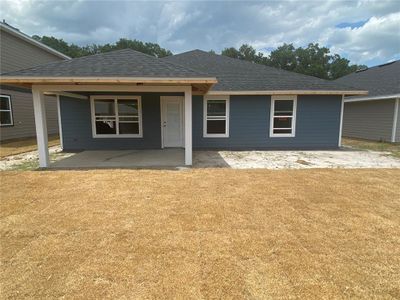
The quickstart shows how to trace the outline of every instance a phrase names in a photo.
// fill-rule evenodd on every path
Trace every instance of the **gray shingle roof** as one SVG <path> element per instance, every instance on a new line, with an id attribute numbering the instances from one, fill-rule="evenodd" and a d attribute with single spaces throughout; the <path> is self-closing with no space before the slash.
<path id="1" fill-rule="evenodd" d="M 115 51 L 73 59 L 66 61 L 50 63 L 26 69 L 2 74 L 3 76 L 36 77 L 130 77 L 160 77 L 165 78 L 169 77 L 184 78 L 203 78 L 208 76 L 204 73 L 194 70 L 189 67 L 185 67 L 139 52 L 129 49 L 124 49 Z"/>
<path id="2" fill-rule="evenodd" d="M 355 90 L 354 88 L 350 88 L 335 82 L 287 71 L 250 62 L 210 53 L 199 50 L 195 50 L 162 58 L 162 60 L 179 64 L 186 67 L 190 67 L 201 72 L 205 72 L 210 76 L 217 77 L 218 83 L 212 87 L 212 91 L 262 91 L 266 90 L 270 91 L 275 90 L 327 90 L 331 91 L 342 90 Z"/>
<path id="3" fill-rule="evenodd" d="M 400 60 L 393 62 L 369 68 L 361 71 L 355 72 L 340 78 L 334 81 L 345 85 L 353 86 L 360 89 L 364 89 L 369 91 L 368 97 L 373 97 L 400 94 Z"/>

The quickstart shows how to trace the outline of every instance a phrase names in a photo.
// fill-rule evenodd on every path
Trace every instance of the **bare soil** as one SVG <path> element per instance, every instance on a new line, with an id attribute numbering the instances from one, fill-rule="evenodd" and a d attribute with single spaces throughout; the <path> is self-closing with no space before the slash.
<path id="1" fill-rule="evenodd" d="M 34 137 L 29 137 L 31 138 L 26 138 L 1 142 L 0 147 L 0 158 L 4 158 L 5 157 L 19 154 L 33 151 L 37 150 L 37 145 L 36 138 Z M 58 135 L 56 136 L 49 136 L 48 141 L 49 147 L 56 146 L 60 144 L 60 140 Z"/>
<path id="2" fill-rule="evenodd" d="M 129 299 L 172 298 L 184 299 L 196 298 L 250 299 L 271 298 L 331 299 L 335 298 L 400 299 L 400 169 L 362 170 L 278 170 L 193 169 L 182 171 L 144 171 L 125 170 L 1 172 L 0 196 L 1 298 L 76 298 L 85 299 L 120 298 Z"/>

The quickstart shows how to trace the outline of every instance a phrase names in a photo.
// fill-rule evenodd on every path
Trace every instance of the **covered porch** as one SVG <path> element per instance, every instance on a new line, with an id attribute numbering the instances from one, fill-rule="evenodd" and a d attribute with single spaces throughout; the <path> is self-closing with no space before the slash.
<path id="1" fill-rule="evenodd" d="M 59 167 L 71 167 L 75 160 L 75 166 L 86 167 L 122 167 L 131 165 L 137 167 L 168 167 L 185 165 L 192 166 L 192 85 L 104 85 L 74 84 L 72 85 L 33 85 L 32 88 L 40 167 L 45 168 L 49 167 L 48 135 L 45 115 L 44 94 L 57 94 L 61 141 L 68 141 L 62 136 L 68 132 L 65 128 L 67 124 L 63 120 L 63 105 L 60 105 L 60 99 L 79 99 L 80 103 L 91 107 L 91 111 L 80 111 L 76 115 L 69 113 L 69 128 L 71 123 L 80 123 L 79 116 L 86 121 L 91 119 L 92 123 L 90 136 L 81 137 L 78 129 L 76 138 L 69 132 L 69 141 L 81 138 L 88 141 L 81 143 L 83 150 L 94 150 L 85 152 L 74 159 L 63 161 Z M 146 93 L 157 94 L 159 106 L 163 105 L 163 99 L 178 99 L 180 104 L 178 108 L 178 117 L 172 113 L 172 118 L 178 118 L 176 126 L 172 126 L 172 120 L 168 121 L 162 112 L 162 107 L 152 110 L 146 109 L 143 116 L 142 111 L 142 106 L 146 107 Z M 133 116 L 132 119 L 122 115 L 118 116 L 118 109 L 123 109 L 117 101 L 124 103 L 135 97 L 139 99 L 135 110 L 140 110 L 136 120 Z M 98 117 L 95 113 L 97 107 L 96 99 L 103 101 L 115 102 L 116 117 L 102 116 Z M 123 134 L 121 125 L 125 125 L 126 130 L 131 130 L 127 125 L 137 125 L 138 134 Z M 169 144 L 167 138 L 171 139 L 171 129 L 179 138 L 176 144 Z M 104 127 L 111 123 L 111 131 L 122 134 L 101 134 Z M 97 155 L 99 159 L 89 159 L 85 162 L 85 155 Z M 149 136 L 160 144 L 146 144 Z M 149 119 L 153 120 L 152 128 L 145 127 Z M 169 96 L 160 96 L 169 94 L 182 95 L 177 97 Z M 95 150 L 108 150 L 108 152 L 96 152 Z M 118 150 L 129 151 L 122 154 Z M 101 155 L 101 153 L 107 153 L 106 157 Z M 179 149 L 171 149 L 167 147 L 181 148 Z M 145 149 L 149 151 L 134 151 Z M 135 121 L 122 121 L 127 119 Z M 166 125 L 169 121 L 171 126 Z M 103 126 L 98 126 L 99 122 Z"/>
<path id="2" fill-rule="evenodd" d="M 178 147 L 184 150 L 184 164 L 188 166 L 192 165 L 192 94 L 205 95 L 217 81 L 216 77 L 190 69 L 129 49 L 124 49 L 105 53 L 73 59 L 8 73 L 0 78 L 1 83 L 32 88 L 34 112 L 40 167 L 45 168 L 49 167 L 48 135 L 45 113 L 44 94 L 57 95 L 60 135 L 63 149 L 70 150 L 158 150 L 168 147 Z M 163 95 L 179 95 L 179 113 L 177 107 L 170 115 L 172 119 L 179 114 L 179 126 L 174 126 L 179 134 L 179 139 L 171 143 L 164 142 L 163 128 L 168 126 L 160 112 L 161 99 L 157 101 L 146 98 L 149 94 Z M 64 107 L 63 97 L 80 100 L 76 106 Z M 68 123 L 64 123 L 62 119 L 68 115 Z M 152 123 L 146 128 L 149 118 Z M 152 142 L 146 144 L 151 136 Z M 147 105 L 151 101 L 153 106 Z M 143 103 L 143 116 L 141 111 Z M 68 134 L 68 139 L 63 136 Z M 177 136 L 172 135 L 171 139 Z"/>

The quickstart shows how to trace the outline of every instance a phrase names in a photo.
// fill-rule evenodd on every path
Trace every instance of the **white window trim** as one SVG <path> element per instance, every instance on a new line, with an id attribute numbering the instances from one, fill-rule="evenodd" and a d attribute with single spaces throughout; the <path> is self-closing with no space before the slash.
<path id="1" fill-rule="evenodd" d="M 8 124 L 1 124 L 0 122 L 0 127 L 14 126 L 13 113 L 12 108 L 11 97 L 10 95 L 0 94 L 1 97 L 8 98 L 9 108 L 11 109 L 6 110 L 2 110 L 0 109 L 1 112 L 9 112 L 10 114 L 10 123 Z"/>
<path id="2" fill-rule="evenodd" d="M 290 95 L 284 96 L 278 95 L 280 96 L 272 96 L 271 99 L 270 120 L 270 128 L 269 137 L 295 137 L 296 125 L 297 104 L 297 95 Z M 282 133 L 276 134 L 273 132 L 274 118 L 274 113 L 275 101 L 277 100 L 293 100 L 293 106 L 292 127 L 292 132 L 289 134 Z"/>
<path id="3" fill-rule="evenodd" d="M 217 95 L 215 96 L 204 96 L 203 103 L 203 137 L 206 138 L 225 138 L 229 137 L 229 130 L 230 108 L 230 96 L 228 95 Z M 226 113 L 225 117 L 226 123 L 225 134 L 208 134 L 207 131 L 207 101 L 209 100 L 225 100 L 226 102 Z"/>
<path id="4" fill-rule="evenodd" d="M 142 117 L 142 113 L 141 96 L 129 95 L 95 95 L 90 97 L 91 112 L 92 126 L 92 137 L 95 138 L 142 138 L 143 136 Z M 96 134 L 95 110 L 94 100 L 100 100 L 102 99 L 113 99 L 114 101 L 116 118 L 116 134 Z M 117 100 L 138 100 L 138 106 L 139 128 L 139 134 L 119 134 L 119 128 L 118 130 L 119 122 L 119 118 Z"/>

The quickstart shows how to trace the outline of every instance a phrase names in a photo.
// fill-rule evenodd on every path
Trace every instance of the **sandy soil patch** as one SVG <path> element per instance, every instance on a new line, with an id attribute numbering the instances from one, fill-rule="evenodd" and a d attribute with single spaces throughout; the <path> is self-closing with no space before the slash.
<path id="1" fill-rule="evenodd" d="M 56 298 L 81 299 L 246 299 L 335 299 L 346 298 L 369 299 L 400 299 L 400 170 L 259 170 L 199 169 L 182 171 L 145 171 L 123 170 L 1 172 L 0 232 L 1 256 L 0 281 L 2 298 L 52 299 Z"/>
<path id="2" fill-rule="evenodd" d="M 2 141 L 0 145 L 0 159 L 5 157 L 33 151 L 37 150 L 37 143 L 36 138 L 29 137 L 31 138 L 25 138 L 14 140 Z M 58 135 L 52 135 L 48 137 L 48 141 L 49 147 L 56 146 L 60 144 L 60 140 Z"/>
<path id="3" fill-rule="evenodd" d="M 256 168 L 275 169 L 299 169 L 322 168 L 400 168 L 400 159 L 389 155 L 389 152 L 368 151 L 348 150 L 338 150 L 336 151 L 196 151 L 194 157 L 194 166 L 199 168 L 206 167 L 227 167 L 237 169 L 252 169 Z"/>
<path id="4" fill-rule="evenodd" d="M 9 156 L 1 158 L 0 163 L 0 170 L 4 171 L 5 170 L 12 170 L 16 169 L 21 170 L 31 170 L 35 169 L 39 167 L 38 160 L 38 153 L 37 150 L 23 153 Z M 61 146 L 54 146 L 49 148 L 50 162 L 54 162 L 74 155 L 74 153 L 62 152 Z"/>

